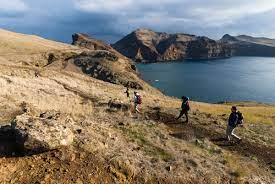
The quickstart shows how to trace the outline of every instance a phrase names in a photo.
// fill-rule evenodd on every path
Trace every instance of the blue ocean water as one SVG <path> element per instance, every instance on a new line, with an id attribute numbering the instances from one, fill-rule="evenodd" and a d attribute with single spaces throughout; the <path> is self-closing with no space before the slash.
<path id="1" fill-rule="evenodd" d="M 137 64 L 141 77 L 148 82 L 168 95 L 178 97 L 185 95 L 190 97 L 193 101 L 209 102 L 214 103 L 222 101 L 254 101 L 275 104 L 275 58 L 257 57 L 233 57 L 228 59 L 208 60 L 200 60 L 172 62 L 145 64 Z"/>

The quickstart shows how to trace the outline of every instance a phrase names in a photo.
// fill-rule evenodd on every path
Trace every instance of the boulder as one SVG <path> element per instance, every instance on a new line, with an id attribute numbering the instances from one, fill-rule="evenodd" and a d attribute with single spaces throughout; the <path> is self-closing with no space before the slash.
<path id="1" fill-rule="evenodd" d="M 52 112 L 41 113 L 39 117 L 34 117 L 27 114 L 23 114 L 18 116 L 13 120 L 11 126 L 15 133 L 16 131 L 16 140 L 17 144 L 22 146 L 22 148 L 26 154 L 32 154 L 39 153 L 47 151 L 58 148 L 62 146 L 68 146 L 73 143 L 74 138 L 74 134 L 71 127 L 73 126 L 73 121 L 69 118 L 65 116 L 60 116 L 60 113 L 52 111 Z"/>

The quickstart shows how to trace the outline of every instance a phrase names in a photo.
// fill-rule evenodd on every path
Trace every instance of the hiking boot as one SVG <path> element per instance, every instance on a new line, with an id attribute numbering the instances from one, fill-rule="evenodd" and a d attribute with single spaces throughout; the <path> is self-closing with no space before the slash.
<path id="1" fill-rule="evenodd" d="M 236 143 L 238 144 L 242 142 L 242 139 L 238 139 Z"/>

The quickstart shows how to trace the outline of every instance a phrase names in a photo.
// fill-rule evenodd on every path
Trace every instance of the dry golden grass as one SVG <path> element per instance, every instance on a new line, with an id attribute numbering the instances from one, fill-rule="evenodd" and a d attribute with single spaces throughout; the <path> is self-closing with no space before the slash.
<path id="1" fill-rule="evenodd" d="M 93 107 L 102 104 L 107 104 L 110 99 L 116 99 L 122 103 L 131 105 L 124 94 L 125 88 L 121 86 L 112 84 L 97 80 L 81 74 L 69 72 L 61 72 L 48 69 L 44 70 L 39 78 L 35 78 L 31 67 L 14 67 L 14 76 L 9 75 L 10 67 L 6 66 L 2 66 L 0 72 L 0 83 L 1 87 L 0 96 L 11 100 L 1 102 L 6 104 L 11 103 L 18 107 L 22 101 L 25 101 L 33 106 L 39 112 L 43 112 L 49 110 L 56 110 L 69 115 L 77 122 L 82 123 L 77 126 L 82 126 L 84 132 L 76 144 L 82 148 L 95 154 L 98 153 L 107 160 L 115 160 L 118 162 L 126 163 L 127 168 L 131 168 L 131 173 L 141 173 L 140 164 L 150 176 L 156 175 L 166 177 L 171 179 L 168 172 L 165 168 L 170 167 L 175 168 L 174 173 L 179 180 L 188 179 L 187 175 L 183 174 L 190 170 L 191 176 L 196 178 L 200 178 L 199 173 L 204 173 L 204 178 L 217 180 L 221 177 L 231 177 L 228 173 L 232 170 L 241 175 L 237 178 L 247 177 L 234 167 L 230 165 L 221 166 L 219 159 L 223 154 L 213 154 L 210 149 L 201 148 L 191 143 L 170 136 L 166 126 L 164 125 L 138 118 L 132 118 L 131 113 L 127 114 L 122 112 L 110 113 L 106 112 L 107 105 L 103 106 Z M 171 98 L 157 93 L 153 91 L 140 91 L 144 98 L 144 103 L 141 108 L 143 112 L 157 106 L 164 110 L 169 109 L 176 110 L 180 105 L 180 99 Z M 202 111 L 208 112 L 212 105 L 196 102 L 192 102 L 192 109 Z M 218 115 L 227 111 L 229 106 L 223 105 L 213 105 L 216 110 Z M 120 122 L 126 124 L 120 127 L 116 125 Z M 118 167 L 112 170 L 121 173 Z M 211 164 L 213 172 L 208 173 Z M 205 161 L 206 165 L 201 165 Z M 257 167 L 254 163 L 253 168 Z"/>
<path id="2" fill-rule="evenodd" d="M 270 173 L 259 167 L 256 163 L 234 153 L 228 157 L 228 152 L 215 152 L 216 147 L 208 141 L 204 141 L 202 146 L 198 146 L 193 139 L 187 140 L 179 139 L 171 135 L 171 130 L 164 124 L 146 118 L 144 114 L 151 111 L 155 107 L 160 107 L 161 111 L 169 113 L 176 116 L 181 104 L 179 99 L 168 97 L 146 84 L 145 89 L 139 92 L 143 97 L 143 103 L 141 108 L 142 114 L 135 114 L 130 110 L 126 112 L 120 111 L 110 111 L 108 104 L 110 99 L 129 106 L 134 105 L 126 97 L 124 87 L 100 81 L 76 72 L 50 68 L 41 68 L 30 66 L 15 65 L 11 66 L 6 64 L 5 59 L 1 59 L 5 64 L 0 64 L 0 111 L 3 115 L 3 121 L 9 121 L 18 112 L 18 108 L 23 101 L 32 106 L 39 113 L 51 110 L 55 110 L 72 117 L 77 125 L 82 131 L 77 137 L 74 145 L 96 155 L 110 165 L 111 170 L 119 179 L 131 181 L 135 176 L 142 176 L 144 183 L 150 182 L 153 177 L 160 178 L 164 181 L 178 183 L 182 181 L 201 183 L 224 183 L 230 180 L 234 182 L 236 178 L 248 180 L 251 184 L 255 180 L 268 183 L 273 179 Z M 273 115 L 275 111 L 275 106 L 258 105 L 248 104 L 240 107 L 248 124 L 259 125 L 258 130 L 267 125 L 274 127 Z M 48 48 L 62 48 L 62 45 L 32 37 L 0 31 L 0 33 L 10 34 L 10 38 L 14 37 L 14 41 L 19 43 L 11 43 L 10 49 L 15 45 L 19 50 L 28 51 L 36 50 L 39 46 Z M 211 104 L 195 102 L 191 102 L 191 107 L 193 112 L 199 111 L 198 116 L 206 113 L 218 118 L 226 125 L 226 120 L 221 119 L 220 115 L 229 114 L 231 105 Z M 252 136 L 257 138 L 269 129 L 258 132 L 253 129 L 247 129 L 247 139 L 251 139 Z M 123 64 L 119 60 L 120 66 L 112 66 L 118 71 L 123 72 L 124 78 L 128 75 Z M 37 78 L 34 77 L 34 72 L 39 68 L 41 76 Z M 195 115 L 191 114 L 191 120 L 195 121 Z M 212 118 L 203 117 L 206 122 Z M 0 165 L 0 170 L 8 170 Z M 12 174 L 18 171 L 11 171 L 7 174 Z M 219 129 L 224 132 L 224 126 Z M 184 130 L 183 125 L 179 131 Z M 271 137 L 275 135 L 265 134 Z M 222 163 L 225 159 L 228 163 Z M 173 170 L 168 172 L 167 168 Z M 134 90 L 130 90 L 132 95 Z M 241 160 L 242 164 L 238 165 Z"/>
<path id="3" fill-rule="evenodd" d="M 78 48 L 70 45 L 57 42 L 44 39 L 37 36 L 32 35 L 28 35 L 17 33 L 12 32 L 1 29 L 0 30 L 0 55 L 4 55 L 11 56 L 17 54 L 23 54 L 28 55 L 34 53 L 45 52 L 51 50 L 75 49 Z"/>
<path id="4" fill-rule="evenodd" d="M 28 35 L 17 33 L 12 32 L 0 29 L 0 64 L 6 64 L 12 65 L 16 64 L 27 65 L 33 65 L 44 66 L 47 62 L 49 52 L 50 53 L 64 51 L 68 52 L 70 51 L 79 52 L 79 48 L 71 45 L 44 39 L 40 37 L 32 35 Z"/>
<path id="5" fill-rule="evenodd" d="M 247 106 L 243 102 L 239 107 L 237 102 L 236 104 L 238 108 L 243 114 L 246 122 L 250 124 L 259 124 L 274 125 L 275 121 L 275 107 L 270 105 L 259 104 L 255 104 L 253 107 L 249 102 Z M 197 109 L 202 112 L 209 113 L 216 116 L 225 114 L 228 115 L 230 114 L 232 104 L 227 105 L 213 104 L 198 103 L 194 103 L 195 104 L 193 106 Z"/>

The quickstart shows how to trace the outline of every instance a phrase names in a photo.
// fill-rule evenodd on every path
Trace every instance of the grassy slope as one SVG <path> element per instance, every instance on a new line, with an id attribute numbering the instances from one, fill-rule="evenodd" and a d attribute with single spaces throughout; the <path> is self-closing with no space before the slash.
<path id="1" fill-rule="evenodd" d="M 132 105 L 129 100 L 125 98 L 124 87 L 107 83 L 70 71 L 58 71 L 47 68 L 41 69 L 41 77 L 35 79 L 34 74 L 38 67 L 20 65 L 8 66 L 0 63 L 0 111 L 1 115 L 0 120 L 1 124 L 8 124 L 16 115 L 21 113 L 20 104 L 24 101 L 31 105 L 34 110 L 34 116 L 49 110 L 57 110 L 73 118 L 78 126 L 82 129 L 82 133 L 77 136 L 73 148 L 45 153 L 40 155 L 20 158 L 0 158 L 0 166 L 1 182 L 28 183 L 39 181 L 62 183 L 74 183 L 78 181 L 89 182 L 98 182 L 100 178 L 106 178 L 105 182 L 109 181 L 136 183 L 144 182 L 179 183 L 183 181 L 191 183 L 221 183 L 249 181 L 251 183 L 258 181 L 271 184 L 274 179 L 268 161 L 275 160 L 270 155 L 262 153 L 274 150 L 274 118 L 275 106 L 243 104 L 240 110 L 244 112 L 246 121 L 245 128 L 239 129 L 237 133 L 246 138 L 240 145 L 228 146 L 211 138 L 223 136 L 227 117 L 230 110 L 230 105 L 221 104 L 217 105 L 196 102 L 192 102 L 191 120 L 191 124 L 185 125 L 172 119 L 178 114 L 178 107 L 180 107 L 180 100 L 164 96 L 150 88 L 140 92 L 143 96 L 144 102 L 141 115 L 134 114 Z M 127 110 L 114 109 L 108 106 L 110 100 L 120 104 L 124 104 L 131 108 Z M 32 52 L 31 46 L 23 50 Z M 98 167 L 92 164 L 94 158 Z M 21 48 L 27 45 L 18 43 Z"/>
<path id="2" fill-rule="evenodd" d="M 12 56 L 13 53 L 19 54 L 17 53 L 27 54 L 41 52 L 45 52 L 51 50 L 73 49 L 76 49 L 76 47 L 61 43 L 44 39 L 40 37 L 32 35 L 28 35 L 16 33 L 0 29 L 0 48 L 1 46 L 0 54 L 4 54 L 8 55 L 10 52 Z"/>

